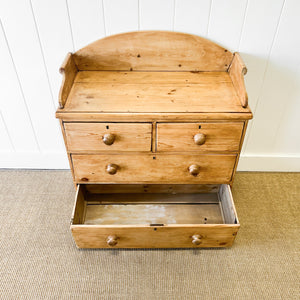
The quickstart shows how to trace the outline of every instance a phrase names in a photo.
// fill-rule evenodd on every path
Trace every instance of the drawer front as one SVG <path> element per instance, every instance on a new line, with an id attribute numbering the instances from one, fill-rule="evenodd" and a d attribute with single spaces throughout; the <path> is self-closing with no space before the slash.
<path id="1" fill-rule="evenodd" d="M 75 177 L 75 181 L 79 183 L 93 182 L 114 183 L 118 182 L 127 183 L 198 183 L 229 183 L 231 179 L 234 166 L 236 159 L 236 155 L 168 155 L 166 154 L 152 155 L 145 154 L 136 156 L 137 155 L 86 155 L 74 154 L 72 157 Z"/>
<path id="2" fill-rule="evenodd" d="M 239 147 L 243 129 L 243 122 L 237 123 L 157 123 L 157 151 L 235 151 L 235 152 L 239 151 Z"/>
<path id="3" fill-rule="evenodd" d="M 151 151 L 151 142 L 152 124 L 148 123 L 64 123 L 64 125 L 66 136 L 67 147 L 69 152 L 102 151 Z"/>
<path id="4" fill-rule="evenodd" d="M 232 245 L 240 225 L 214 225 L 208 225 L 177 225 L 173 225 L 160 227 L 146 226 L 127 226 L 123 227 L 113 226 L 99 226 L 95 225 L 91 226 L 85 225 L 72 225 L 71 228 L 73 237 L 78 248 L 182 248 L 215 247 L 228 247 Z M 201 241 L 199 245 L 193 243 L 193 236 L 199 236 Z M 107 244 L 109 239 L 113 242 L 115 238 L 116 244 L 111 246 Z"/>

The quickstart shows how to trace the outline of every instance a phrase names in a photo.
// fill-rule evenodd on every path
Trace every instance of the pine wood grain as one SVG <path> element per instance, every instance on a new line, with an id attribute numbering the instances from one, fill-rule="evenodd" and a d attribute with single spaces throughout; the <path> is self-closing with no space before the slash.
<path id="1" fill-rule="evenodd" d="M 220 185 L 220 188 L 218 194 L 219 194 L 219 198 L 221 202 L 222 210 L 224 218 L 224 223 L 227 224 L 239 224 L 239 222 L 236 211 L 230 187 L 229 185 Z"/>
<path id="2" fill-rule="evenodd" d="M 72 152 L 101 151 L 107 152 L 116 151 L 150 151 L 152 139 L 151 136 L 152 124 L 140 123 L 65 123 L 66 139 L 68 151 Z M 103 136 L 106 134 L 112 134 L 115 138 L 112 145 L 106 145 L 103 141 Z"/>
<path id="3" fill-rule="evenodd" d="M 145 225 L 154 224 L 223 224 L 223 219 L 219 203 L 209 203 L 201 204 L 203 203 L 191 204 L 187 203 L 183 204 L 178 204 L 163 202 L 165 203 L 161 203 L 143 204 L 142 203 L 136 204 L 132 203 L 120 204 L 87 204 L 86 213 L 84 223 L 86 225 L 134 225 L 141 224 Z"/>
<path id="4" fill-rule="evenodd" d="M 74 171 L 73 167 L 72 160 L 70 153 L 68 153 L 68 150 L 67 153 L 68 161 L 69 163 L 72 175 L 73 181 L 73 182 L 76 188 L 75 176 L 74 175 Z M 67 149 L 68 147 L 67 148 L 67 143 L 65 131 L 64 126 L 64 122 L 60 119 L 59 121 L 62 134 L 64 142 L 64 144 L 66 148 Z"/>
<path id="5" fill-rule="evenodd" d="M 175 184 L 86 184 L 85 187 L 86 191 L 91 194 L 97 194 L 126 193 L 143 193 L 144 195 L 148 194 L 159 193 L 183 194 L 184 193 L 215 193 L 219 190 L 219 185 L 213 184 L 179 184 L 173 185 Z"/>
<path id="6" fill-rule="evenodd" d="M 159 185 L 155 192 L 149 192 L 133 193 L 129 192 L 123 193 L 116 193 L 112 187 L 109 193 L 105 194 L 99 193 L 86 194 L 86 200 L 90 205 L 99 204 L 130 204 L 134 205 L 143 204 L 154 204 L 156 203 L 165 204 L 216 204 L 220 203 L 216 192 L 205 193 L 203 192 L 194 193 L 191 191 L 188 193 L 175 193 L 169 190 L 162 192 L 157 192 L 160 190 Z M 85 185 L 85 189 L 87 190 L 87 185 Z"/>
<path id="7" fill-rule="evenodd" d="M 219 76 L 215 79 L 207 83 L 191 84 L 163 83 L 165 82 L 151 83 L 145 83 L 141 84 L 137 81 L 126 84 L 119 83 L 118 81 L 109 83 L 97 82 L 74 83 L 67 101 L 64 112 L 140 112 L 154 112 L 152 113 L 170 112 L 204 112 L 208 113 L 229 112 L 248 112 L 241 105 L 238 97 L 232 83 L 225 81 L 219 81 Z M 155 74 L 160 77 L 160 72 Z"/>
<path id="8" fill-rule="evenodd" d="M 73 57 L 71 53 L 68 53 L 59 71 L 63 76 L 62 84 L 59 93 L 59 108 L 63 108 L 72 87 L 75 77 L 77 73 L 77 68 L 74 62 L 74 61 Z"/>
<path id="9" fill-rule="evenodd" d="M 87 155 L 73 154 L 72 159 L 74 167 L 75 177 L 76 182 L 81 183 L 93 182 L 114 183 L 179 183 L 192 183 L 203 184 L 226 183 L 230 182 L 234 165 L 237 156 L 232 154 L 222 155 L 181 155 L 155 154 L 149 155 L 145 154 L 135 155 L 120 155 L 116 154 L 112 155 Z M 200 165 L 200 172 L 198 176 L 194 176 L 189 173 L 189 166 L 195 164 Z M 106 172 L 106 168 L 108 164 L 114 164 L 118 166 L 118 170 L 115 175 L 111 175 Z"/>
<path id="10" fill-rule="evenodd" d="M 187 198 L 191 196 L 191 204 L 175 204 L 155 203 L 151 205 L 141 205 L 137 203 L 129 205 L 112 204 L 108 205 L 96 204 L 92 205 L 89 199 L 89 194 L 85 193 L 85 185 L 79 185 L 75 202 L 74 211 L 83 216 L 72 219 L 71 229 L 75 242 L 78 248 L 166 248 L 226 247 L 231 246 L 234 240 L 240 225 L 238 224 L 229 223 L 230 221 L 237 222 L 236 214 L 229 187 L 222 184 L 214 196 L 218 195 L 222 206 L 218 202 L 205 204 L 202 200 L 206 198 L 208 194 L 185 194 Z M 194 234 L 201 240 L 198 245 L 192 243 Z M 228 219 L 224 220 L 222 210 L 227 209 Z M 108 243 L 108 237 L 113 237 L 116 242 L 110 245 Z M 101 195 L 93 194 L 91 196 L 101 199 Z M 153 197 L 161 198 L 161 194 L 153 194 Z M 195 197 L 199 199 L 198 205 L 195 201 Z M 121 195 L 115 194 L 115 198 Z M 130 193 L 126 195 L 130 198 Z"/>
<path id="11" fill-rule="evenodd" d="M 248 97 L 245 86 L 244 79 L 244 75 L 246 75 L 247 71 L 247 69 L 240 56 L 239 53 L 234 53 L 234 56 L 228 72 L 235 88 L 238 96 L 242 105 L 242 107 L 247 107 L 248 105 Z"/>
<path id="12" fill-rule="evenodd" d="M 104 71 L 106 72 L 98 71 L 78 71 L 74 80 L 74 83 L 91 83 L 89 82 L 98 83 L 112 83 L 128 84 L 132 83 L 139 84 L 177 84 L 181 85 L 190 84 L 198 84 L 227 83 L 231 83 L 231 79 L 228 72 L 214 72 L 210 71 L 206 72 L 182 71 L 183 72 L 175 71 L 166 71 L 162 72 L 152 71 L 139 71 L 135 72 L 127 71 Z"/>
<path id="13" fill-rule="evenodd" d="M 126 33 L 108 37 L 90 44 L 73 55 L 69 54 L 62 70 L 65 74 L 59 108 L 55 115 L 60 118 L 75 185 L 79 184 L 71 228 L 77 246 L 81 248 L 103 248 L 110 247 L 121 248 L 226 247 L 232 244 L 239 226 L 229 186 L 219 184 L 232 183 L 247 122 L 252 116 L 247 100 L 243 78 L 246 69 L 239 56 L 206 39 L 184 33 L 150 31 Z M 162 226 L 153 223 L 167 223 Z"/>
<path id="14" fill-rule="evenodd" d="M 230 185 L 232 186 L 235 176 L 237 168 L 238 163 L 239 161 L 240 155 L 242 148 L 244 140 L 245 137 L 248 124 L 248 120 L 247 119 L 244 123 L 244 125 L 242 135 L 240 141 L 239 150 L 236 161 L 233 171 L 232 181 L 231 181 Z"/>
<path id="15" fill-rule="evenodd" d="M 158 227 L 126 225 L 122 227 L 117 225 L 113 226 L 97 225 L 71 225 L 72 234 L 78 248 L 112 248 L 107 245 L 107 237 L 110 235 L 114 235 L 118 238 L 118 242 L 113 248 L 197 248 L 220 247 L 230 247 L 234 240 L 240 225 L 231 225 L 225 224 L 217 225 L 213 224 L 191 225 L 179 225 L 158 226 Z M 200 235 L 202 237 L 200 245 L 194 245 L 192 242 L 192 236 L 196 234 Z"/>
<path id="16" fill-rule="evenodd" d="M 68 122 L 73 121 L 104 122 L 111 122 L 111 120 L 118 122 L 156 122 L 176 122 L 180 121 L 185 122 L 197 122 L 216 121 L 220 122 L 237 121 L 242 121 L 252 119 L 253 116 L 250 110 L 245 109 L 244 113 L 231 112 L 205 113 L 201 112 L 197 113 L 183 113 L 185 112 L 177 113 L 128 113 L 124 112 L 124 113 L 115 112 L 109 113 L 87 112 L 69 112 L 65 113 L 64 110 L 58 109 L 56 113 L 56 117 L 64 121 Z"/>
<path id="17" fill-rule="evenodd" d="M 241 123 L 157 123 L 157 148 L 158 152 L 169 151 L 197 151 L 201 152 L 210 151 L 238 151 L 244 123 L 240 122 Z M 200 145 L 195 144 L 194 136 L 199 133 L 205 134 L 205 140 L 204 144 Z"/>
<path id="18" fill-rule="evenodd" d="M 85 187 L 83 186 L 77 186 L 75 200 L 76 198 L 73 209 L 71 221 L 71 224 L 83 224 L 84 222 L 85 215 L 86 209 Z"/>
<path id="19" fill-rule="evenodd" d="M 197 36 L 183 33 L 164 31 L 139 31 L 113 35 L 97 41 L 81 49 L 74 54 L 75 61 L 79 70 L 140 70 L 171 71 L 226 71 L 232 59 L 232 53 L 226 49 L 204 38 Z"/>

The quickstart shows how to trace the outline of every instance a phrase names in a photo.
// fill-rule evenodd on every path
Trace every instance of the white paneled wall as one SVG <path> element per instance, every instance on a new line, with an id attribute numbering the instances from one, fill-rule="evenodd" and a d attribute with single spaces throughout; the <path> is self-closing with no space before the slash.
<path id="1" fill-rule="evenodd" d="M 0 73 L 0 167 L 9 168 L 69 168 L 58 123 L 54 116 L 61 80 L 58 70 L 67 52 L 73 52 L 93 41 L 111 34 L 137 30 L 172 30 L 190 33 L 206 37 L 233 51 L 240 52 L 248 68 L 246 82 L 250 105 L 254 113 L 254 120 L 250 122 L 239 165 L 239 170 L 255 170 L 300 171 L 300 0 L 87 0 L 0 0 L 0 56 L 2 69 Z"/>

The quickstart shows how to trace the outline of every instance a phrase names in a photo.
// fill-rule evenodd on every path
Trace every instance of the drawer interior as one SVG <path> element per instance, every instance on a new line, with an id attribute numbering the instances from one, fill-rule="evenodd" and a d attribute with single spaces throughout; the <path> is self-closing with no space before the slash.
<path id="1" fill-rule="evenodd" d="M 238 221 L 231 194 L 230 187 L 224 184 L 220 185 L 142 185 L 87 185 L 78 185 L 76 200 L 73 214 L 72 225 L 129 225 L 168 226 L 184 224 L 238 224 Z"/>

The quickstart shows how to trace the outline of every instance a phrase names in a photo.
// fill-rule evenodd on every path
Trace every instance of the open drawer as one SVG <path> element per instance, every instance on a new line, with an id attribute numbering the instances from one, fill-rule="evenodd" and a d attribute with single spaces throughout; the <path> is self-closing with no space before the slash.
<path id="1" fill-rule="evenodd" d="M 180 248 L 215 247 L 226 247 L 231 246 L 240 227 L 236 213 L 229 185 L 112 185 L 98 184 L 78 185 L 71 224 L 71 229 L 77 248 Z"/>

